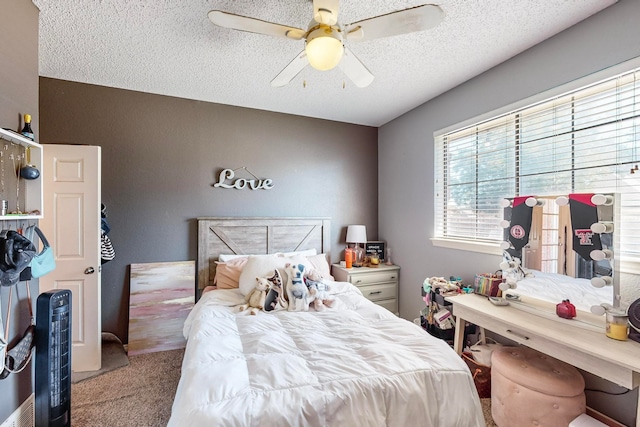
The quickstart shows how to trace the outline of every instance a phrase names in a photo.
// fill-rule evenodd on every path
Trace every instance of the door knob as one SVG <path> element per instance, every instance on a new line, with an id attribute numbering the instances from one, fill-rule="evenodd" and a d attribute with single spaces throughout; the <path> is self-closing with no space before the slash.
<path id="1" fill-rule="evenodd" d="M 95 271 L 96 270 L 92 267 L 88 267 L 84 270 L 84 274 L 93 274 Z"/>

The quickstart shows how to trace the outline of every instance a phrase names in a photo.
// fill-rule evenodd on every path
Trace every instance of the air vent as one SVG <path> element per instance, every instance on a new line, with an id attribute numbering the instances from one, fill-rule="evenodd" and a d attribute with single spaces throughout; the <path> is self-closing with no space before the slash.
<path id="1" fill-rule="evenodd" d="M 3 422 L 0 427 L 35 427 L 35 403 L 34 394 L 31 394 L 22 404 L 17 410 L 12 413 L 10 417 Z"/>

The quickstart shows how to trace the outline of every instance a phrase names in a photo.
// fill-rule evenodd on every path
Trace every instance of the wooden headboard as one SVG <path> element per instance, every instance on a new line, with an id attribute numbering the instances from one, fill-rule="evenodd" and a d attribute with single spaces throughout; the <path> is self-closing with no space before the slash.
<path id="1" fill-rule="evenodd" d="M 245 217 L 198 217 L 198 243 L 197 274 L 198 293 L 207 286 L 212 285 L 216 267 L 216 262 L 220 254 L 267 254 L 298 251 L 308 249 L 315 249 L 320 253 L 330 253 L 330 218 Z"/>

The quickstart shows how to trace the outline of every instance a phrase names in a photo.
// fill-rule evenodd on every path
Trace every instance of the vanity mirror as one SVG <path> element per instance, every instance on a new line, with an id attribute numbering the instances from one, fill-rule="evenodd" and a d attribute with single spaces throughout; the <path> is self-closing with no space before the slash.
<path id="1" fill-rule="evenodd" d="M 582 193 L 556 197 L 551 196 L 537 197 L 518 197 L 502 200 L 503 214 L 504 241 L 501 245 L 506 257 L 500 268 L 514 274 L 508 267 L 520 263 L 522 268 L 516 277 L 507 277 L 503 290 L 520 296 L 524 304 L 528 300 L 542 300 L 554 306 L 567 298 L 581 311 L 602 314 L 601 307 L 621 307 L 621 279 L 618 257 L 619 242 L 615 224 L 619 214 L 619 205 L 615 194 L 592 194 Z"/>

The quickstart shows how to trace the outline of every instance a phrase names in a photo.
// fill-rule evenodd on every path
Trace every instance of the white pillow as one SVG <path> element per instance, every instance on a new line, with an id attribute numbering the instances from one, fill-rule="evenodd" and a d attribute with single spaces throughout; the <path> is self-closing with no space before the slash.
<path id="1" fill-rule="evenodd" d="M 310 256 L 317 255 L 317 251 L 314 247 L 314 249 L 310 249 L 306 250 L 291 252 L 281 253 L 279 254 L 286 257 L 301 256 Z"/>
<path id="2" fill-rule="evenodd" d="M 248 257 L 249 255 L 226 254 L 225 254 L 221 254 L 220 256 L 219 254 L 218 260 L 221 262 L 226 262 L 236 259 L 244 257 Z"/>
<path id="3" fill-rule="evenodd" d="M 307 256 L 312 256 L 317 254 L 317 249 L 307 249 L 309 250 L 297 251 L 293 252 L 279 253 L 275 255 L 280 255 L 289 257 L 298 255 Z M 263 256 L 261 255 L 252 255 L 230 254 L 220 254 L 217 259 L 221 262 L 226 262 L 235 259 L 244 257 L 255 256 Z"/>
<path id="4" fill-rule="evenodd" d="M 331 274 L 330 267 L 327 258 L 327 254 L 321 253 L 323 254 L 319 254 L 311 256 L 307 256 L 308 260 L 312 266 L 314 268 L 326 279 L 330 280 L 334 280 L 334 278 Z"/>
<path id="5" fill-rule="evenodd" d="M 298 264 L 303 264 L 307 270 L 314 267 L 305 256 L 286 257 L 279 254 L 272 254 L 268 255 L 250 255 L 247 262 L 243 268 L 239 280 L 239 287 L 241 294 L 245 296 L 256 286 L 256 277 L 268 277 L 272 276 L 275 269 L 284 269 L 287 263 Z"/>

